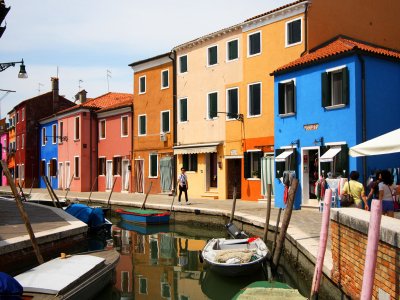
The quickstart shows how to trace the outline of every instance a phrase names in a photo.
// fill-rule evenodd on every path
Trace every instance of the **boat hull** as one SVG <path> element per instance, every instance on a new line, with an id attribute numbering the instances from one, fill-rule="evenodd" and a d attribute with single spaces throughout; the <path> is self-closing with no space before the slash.
<path id="1" fill-rule="evenodd" d="M 158 233 L 163 232 L 168 232 L 170 231 L 169 224 L 154 224 L 151 226 L 146 226 L 146 224 L 140 224 L 131 222 L 127 222 L 122 220 L 116 225 L 119 227 L 126 230 L 133 231 L 143 235 L 149 235 Z"/>
<path id="2" fill-rule="evenodd" d="M 115 212 L 119 214 L 122 220 L 127 222 L 145 224 L 149 225 L 156 224 L 165 224 L 169 223 L 170 217 L 170 213 L 168 212 L 146 213 L 145 212 L 141 213 L 141 210 L 132 210 L 128 211 L 128 210 L 117 209 Z"/>

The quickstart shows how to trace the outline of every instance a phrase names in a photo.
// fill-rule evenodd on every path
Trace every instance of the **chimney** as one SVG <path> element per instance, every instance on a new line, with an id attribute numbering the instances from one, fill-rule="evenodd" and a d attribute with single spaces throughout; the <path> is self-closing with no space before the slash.
<path id="1" fill-rule="evenodd" d="M 53 113 L 57 112 L 59 109 L 59 80 L 57 77 L 53 77 L 51 78 L 52 84 L 53 102 Z"/>
<path id="2" fill-rule="evenodd" d="M 87 92 L 84 90 L 83 90 L 79 92 L 79 100 L 81 104 L 85 103 L 87 99 L 86 96 Z"/>

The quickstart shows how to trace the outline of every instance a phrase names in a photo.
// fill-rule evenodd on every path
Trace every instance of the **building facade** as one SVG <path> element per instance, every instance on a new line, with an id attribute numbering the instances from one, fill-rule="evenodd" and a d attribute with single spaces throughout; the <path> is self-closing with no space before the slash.
<path id="1" fill-rule="evenodd" d="M 9 144 L 8 133 L 8 125 L 6 122 L 6 118 L 0 120 L 0 139 L 1 159 L 6 163 L 7 163 L 8 151 Z M 2 165 L 0 165 L 1 178 L 0 179 L 1 180 L 0 185 L 2 186 L 6 186 L 7 184 L 7 179 L 4 174 L 3 172 Z"/>
<path id="2" fill-rule="evenodd" d="M 8 145 L 7 158 L 7 162 L 8 168 L 13 179 L 14 177 L 15 179 L 15 154 L 16 148 L 15 127 L 15 111 L 13 108 L 8 114 Z"/>
<path id="3" fill-rule="evenodd" d="M 299 185 L 295 201 L 295 208 L 299 208 L 303 205 L 317 205 L 317 195 L 315 188 L 317 180 L 324 177 L 331 188 L 336 189 L 340 178 L 347 178 L 350 172 L 355 170 L 360 172 L 360 181 L 365 184 L 367 178 L 379 169 L 398 168 L 399 154 L 358 158 L 348 157 L 348 149 L 357 144 L 398 128 L 397 117 L 400 113 L 398 98 L 400 83 L 400 53 L 345 37 L 339 37 L 294 61 L 275 70 L 275 105 L 277 112 L 275 116 L 276 192 L 275 203 L 276 207 L 285 207 L 284 199 L 285 181 L 287 172 L 294 173 L 299 180 Z"/>
<path id="4" fill-rule="evenodd" d="M 39 167 L 38 174 L 39 184 L 39 188 L 47 188 L 43 177 L 46 176 L 50 184 L 53 189 L 58 189 L 59 185 L 58 180 L 58 145 L 60 141 L 58 134 L 58 120 L 54 117 L 44 119 L 39 122 L 40 142 Z"/>
<path id="5" fill-rule="evenodd" d="M 133 130 L 133 159 L 132 163 L 133 177 L 133 191 L 137 193 L 146 193 L 150 188 L 150 193 L 169 193 L 174 189 L 175 165 L 172 148 L 174 140 L 174 119 L 173 96 L 174 83 L 173 80 L 173 63 L 171 53 L 166 53 L 155 57 L 130 64 L 134 72 L 134 107 Z"/>

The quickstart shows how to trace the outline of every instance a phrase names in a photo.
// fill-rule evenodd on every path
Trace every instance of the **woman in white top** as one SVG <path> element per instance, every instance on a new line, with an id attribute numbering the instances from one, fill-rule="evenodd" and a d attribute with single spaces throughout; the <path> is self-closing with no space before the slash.
<path id="1" fill-rule="evenodd" d="M 381 172 L 381 176 L 382 180 L 379 184 L 379 198 L 382 202 L 382 210 L 383 214 L 392 217 L 394 217 L 394 201 L 393 197 L 398 193 L 398 186 L 394 185 L 393 183 L 393 179 L 391 174 L 388 170 L 384 170 Z"/>

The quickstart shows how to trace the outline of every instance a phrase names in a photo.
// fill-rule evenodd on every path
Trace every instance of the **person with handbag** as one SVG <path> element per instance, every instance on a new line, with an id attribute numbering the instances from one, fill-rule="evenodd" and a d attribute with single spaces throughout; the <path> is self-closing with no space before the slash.
<path id="1" fill-rule="evenodd" d="M 395 196 L 399 192 L 398 190 L 398 186 L 394 184 L 393 178 L 391 174 L 388 170 L 384 170 L 381 172 L 381 176 L 382 180 L 379 184 L 379 200 L 382 201 L 382 213 L 390 217 L 394 217 Z"/>
<path id="2" fill-rule="evenodd" d="M 341 192 L 341 196 L 346 195 L 352 196 L 353 200 L 354 200 L 354 204 L 353 204 L 348 207 L 356 207 L 362 209 L 363 207 L 363 202 L 364 204 L 364 209 L 369 211 L 369 207 L 367 202 L 367 198 L 365 194 L 365 190 L 363 185 L 359 181 L 358 183 L 359 176 L 359 172 L 357 171 L 352 171 L 350 174 L 350 180 L 344 184 L 344 186 Z"/>

